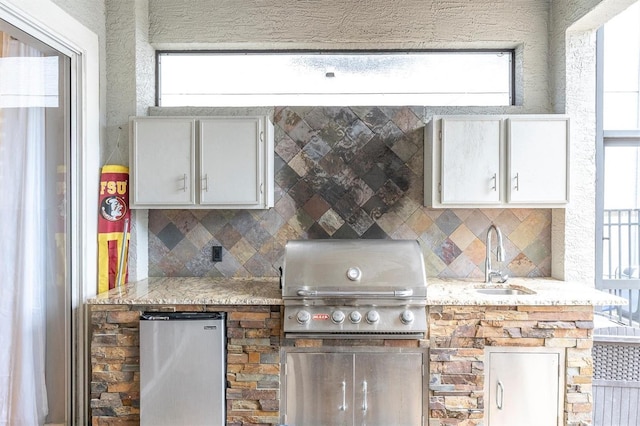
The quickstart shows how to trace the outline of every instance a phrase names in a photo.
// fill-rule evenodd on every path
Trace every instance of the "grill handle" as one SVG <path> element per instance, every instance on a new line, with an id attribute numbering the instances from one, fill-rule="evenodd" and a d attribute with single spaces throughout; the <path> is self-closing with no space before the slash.
<path id="1" fill-rule="evenodd" d="M 351 297 L 409 297 L 413 295 L 413 289 L 400 289 L 402 290 L 384 291 L 335 291 L 301 290 L 297 290 L 297 295 L 303 297 L 342 297 L 346 296 Z"/>

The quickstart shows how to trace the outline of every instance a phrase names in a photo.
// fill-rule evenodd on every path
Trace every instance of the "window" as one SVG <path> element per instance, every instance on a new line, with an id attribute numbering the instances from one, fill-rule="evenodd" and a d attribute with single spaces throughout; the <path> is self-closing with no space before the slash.
<path id="1" fill-rule="evenodd" d="M 597 169 L 598 177 L 596 247 L 596 287 L 607 289 L 629 300 L 629 305 L 616 310 L 619 319 L 637 323 L 640 318 L 640 123 L 640 4 L 636 3 L 604 25 L 598 32 L 598 119 L 599 135 Z"/>
<path id="2" fill-rule="evenodd" d="M 611 20 L 604 26 L 603 47 L 604 62 L 603 83 L 603 127 L 604 131 L 619 130 L 640 130 L 640 98 L 639 93 L 640 71 L 640 4 L 636 3 L 628 9 Z"/>
<path id="3" fill-rule="evenodd" d="M 511 105 L 513 101 L 513 50 L 494 51 L 463 51 L 303 52 L 158 52 L 158 75 L 158 106 L 263 106 L 286 105 L 485 105 Z"/>

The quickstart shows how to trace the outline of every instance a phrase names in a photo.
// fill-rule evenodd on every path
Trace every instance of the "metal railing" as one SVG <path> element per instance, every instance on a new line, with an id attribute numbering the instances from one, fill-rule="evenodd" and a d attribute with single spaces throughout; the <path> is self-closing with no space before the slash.
<path id="1" fill-rule="evenodd" d="M 603 274 L 596 284 L 597 288 L 605 290 L 611 293 L 625 298 L 629 301 L 628 305 L 617 307 L 604 307 L 601 313 L 607 315 L 612 319 L 621 323 L 638 327 L 640 322 L 640 209 L 619 209 L 617 210 L 604 210 L 603 227 L 603 251 L 602 255 L 603 267 Z"/>

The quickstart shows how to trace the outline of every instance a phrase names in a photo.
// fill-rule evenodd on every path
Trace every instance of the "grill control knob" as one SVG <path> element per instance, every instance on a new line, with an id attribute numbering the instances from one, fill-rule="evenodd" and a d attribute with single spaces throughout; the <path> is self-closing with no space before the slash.
<path id="1" fill-rule="evenodd" d="M 297 321 L 301 324 L 305 324 L 309 322 L 311 318 L 311 317 L 310 313 L 304 310 L 302 310 L 298 312 L 296 316 Z"/>
<path id="2" fill-rule="evenodd" d="M 400 316 L 400 319 L 403 324 L 409 324 L 413 322 L 414 320 L 414 313 L 409 310 L 404 310 Z"/>
<path id="3" fill-rule="evenodd" d="M 357 311 L 352 311 L 349 316 L 350 321 L 355 324 L 359 323 L 360 322 L 362 318 L 361 314 Z"/>
<path id="4" fill-rule="evenodd" d="M 361 279 L 362 274 L 361 270 L 357 267 L 349 267 L 346 274 L 348 279 L 352 281 L 357 281 Z"/>
<path id="5" fill-rule="evenodd" d="M 343 322 L 345 318 L 345 315 L 342 311 L 338 310 L 337 310 L 332 313 L 331 318 L 334 323 L 339 324 Z"/>
<path id="6" fill-rule="evenodd" d="M 366 317 L 366 321 L 371 324 L 378 322 L 380 317 L 378 312 L 374 310 L 370 310 L 372 311 L 367 312 Z"/>

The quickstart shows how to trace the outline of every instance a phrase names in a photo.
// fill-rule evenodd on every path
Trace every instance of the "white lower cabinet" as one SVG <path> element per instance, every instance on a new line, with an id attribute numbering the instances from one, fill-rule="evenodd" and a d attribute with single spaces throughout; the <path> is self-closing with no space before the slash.
<path id="1" fill-rule="evenodd" d="M 551 426 L 563 424 L 564 398 L 564 350 L 552 348 L 529 348 L 485 347 L 486 360 L 485 371 L 485 418 L 487 426 Z"/>
<path id="2" fill-rule="evenodd" d="M 273 163 L 274 159 L 273 126 L 267 116 L 214 117 L 135 117 L 131 119 L 131 169 L 130 173 L 131 187 L 131 208 L 218 208 L 265 209 L 273 206 Z"/>
<path id="3" fill-rule="evenodd" d="M 353 425 L 386 426 L 392 425 L 415 426 L 423 426 L 424 388 L 424 367 L 426 352 L 287 352 L 285 358 L 284 374 L 283 423 L 289 426 L 328 425 Z"/>

